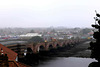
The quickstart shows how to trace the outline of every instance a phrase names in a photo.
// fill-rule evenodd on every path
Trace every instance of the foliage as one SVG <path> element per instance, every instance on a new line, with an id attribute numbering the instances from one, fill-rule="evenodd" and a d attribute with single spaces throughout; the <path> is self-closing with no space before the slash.
<path id="1" fill-rule="evenodd" d="M 84 29 L 83 29 L 79 32 L 82 34 L 87 34 L 92 31 L 91 30 L 91 29 L 86 28 Z"/>
<path id="2" fill-rule="evenodd" d="M 31 30 L 30 33 L 35 33 L 35 31 L 33 30 Z"/>
<path id="3" fill-rule="evenodd" d="M 32 37 L 29 41 L 30 42 L 44 42 L 44 39 L 42 37 L 38 36 L 36 36 Z"/>

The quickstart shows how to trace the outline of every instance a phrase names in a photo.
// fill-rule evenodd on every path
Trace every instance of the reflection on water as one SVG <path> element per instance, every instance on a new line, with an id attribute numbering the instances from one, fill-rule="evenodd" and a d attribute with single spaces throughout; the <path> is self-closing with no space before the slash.
<path id="1" fill-rule="evenodd" d="M 61 57 L 56 57 L 56 58 L 46 61 L 40 62 L 40 64 L 36 66 L 32 66 L 35 67 L 88 67 L 88 65 L 92 62 L 97 61 L 95 59 L 87 58 L 81 58 L 71 57 L 67 58 Z"/>

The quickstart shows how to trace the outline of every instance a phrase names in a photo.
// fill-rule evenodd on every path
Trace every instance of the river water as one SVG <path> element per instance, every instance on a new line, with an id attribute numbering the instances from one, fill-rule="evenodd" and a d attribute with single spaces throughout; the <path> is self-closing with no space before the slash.
<path id="1" fill-rule="evenodd" d="M 88 67 L 88 65 L 92 62 L 97 61 L 94 59 L 89 58 L 85 58 L 71 57 L 67 57 L 69 58 L 63 57 L 58 57 L 45 61 L 40 62 L 37 66 L 32 66 L 35 67 Z"/>

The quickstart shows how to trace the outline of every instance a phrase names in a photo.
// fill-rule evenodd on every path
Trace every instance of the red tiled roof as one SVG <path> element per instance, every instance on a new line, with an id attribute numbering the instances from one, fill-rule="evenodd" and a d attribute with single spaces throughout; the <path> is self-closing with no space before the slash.
<path id="1" fill-rule="evenodd" d="M 9 62 L 9 67 L 31 67 L 27 65 L 19 62 L 13 61 L 9 61 L 8 64 Z"/>
<path id="2" fill-rule="evenodd" d="M 16 53 L 10 49 L 1 44 L 0 45 L 0 52 L 1 54 L 1 49 L 3 49 L 3 53 L 6 54 L 7 54 L 8 58 L 8 60 L 15 60 L 17 56 L 17 53 Z"/>
<path id="3" fill-rule="evenodd" d="M 21 67 L 31 67 L 31 66 L 18 62 L 16 63 Z"/>

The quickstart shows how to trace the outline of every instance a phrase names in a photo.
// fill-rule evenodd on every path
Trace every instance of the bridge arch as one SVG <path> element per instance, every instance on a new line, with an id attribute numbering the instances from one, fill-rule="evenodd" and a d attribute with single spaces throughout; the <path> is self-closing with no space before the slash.
<path id="1" fill-rule="evenodd" d="M 56 47 L 60 47 L 60 43 L 59 45 L 57 42 Z"/>
<path id="2" fill-rule="evenodd" d="M 44 45 L 40 45 L 39 47 L 39 51 L 44 51 L 45 50 L 45 46 Z"/>
<path id="3" fill-rule="evenodd" d="M 33 51 L 29 46 L 27 49 L 27 53 L 28 53 L 32 54 L 33 52 Z"/>
<path id="4" fill-rule="evenodd" d="M 51 49 L 53 48 L 53 45 L 51 43 L 48 48 Z"/>

